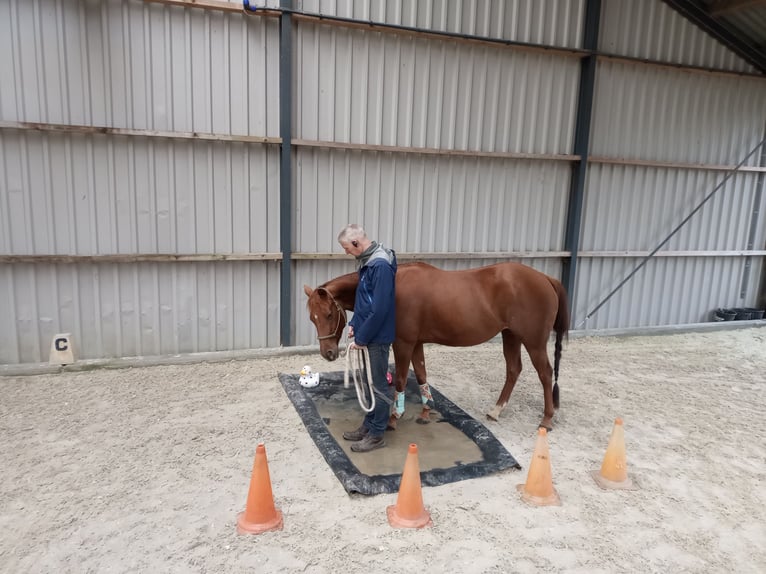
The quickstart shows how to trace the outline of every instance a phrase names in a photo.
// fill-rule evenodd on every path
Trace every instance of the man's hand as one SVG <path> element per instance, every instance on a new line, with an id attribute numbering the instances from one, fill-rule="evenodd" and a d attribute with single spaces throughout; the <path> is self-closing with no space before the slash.
<path id="1" fill-rule="evenodd" d="M 354 330 L 353 326 L 349 325 L 348 330 L 348 336 L 349 338 L 353 338 L 354 336 Z"/>
<path id="2" fill-rule="evenodd" d="M 351 341 L 348 346 L 348 350 L 361 349 L 367 348 L 365 347 L 367 346 L 357 344 L 353 341 Z"/>

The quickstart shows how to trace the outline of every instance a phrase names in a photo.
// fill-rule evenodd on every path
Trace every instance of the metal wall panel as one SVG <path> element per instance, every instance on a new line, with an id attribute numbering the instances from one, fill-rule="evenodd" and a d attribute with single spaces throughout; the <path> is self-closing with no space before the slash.
<path id="1" fill-rule="evenodd" d="M 232 136 L 279 137 L 278 20 L 130 0 L 91 1 L 85 0 L 1 0 L 0 9 L 0 89 L 0 121 L 37 122 L 168 132 L 198 132 Z M 201 141 L 151 136 L 16 130 L 5 128 L 0 131 L 0 255 L 214 254 L 279 252 L 279 150 L 273 146 L 232 141 Z M 258 262 L 7 264 L 0 267 L 0 322 L 9 327 L 0 334 L 0 363 L 47 361 L 52 334 L 72 331 L 81 359 L 269 347 L 279 345 L 279 262 Z"/>
<path id="2" fill-rule="evenodd" d="M 336 241 L 337 232 L 348 222 L 362 223 L 370 235 L 378 238 L 398 251 L 414 253 L 438 252 L 554 251 L 563 249 L 563 234 L 570 170 L 569 163 L 532 160 L 501 160 L 485 158 L 454 158 L 442 156 L 305 149 L 298 152 L 296 161 L 295 236 L 296 251 L 343 253 Z"/>
<path id="3" fill-rule="evenodd" d="M 691 73 L 666 68 L 600 60 L 598 67 L 592 122 L 591 155 L 623 158 L 720 165 L 735 165 L 763 138 L 766 127 L 766 80 L 760 78 Z M 755 154 L 746 165 L 758 165 L 759 156 Z"/>
<path id="4" fill-rule="evenodd" d="M 304 11 L 360 20 L 414 27 L 421 29 L 561 47 L 576 48 L 581 46 L 584 8 L 585 0 L 401 0 L 296 0 L 295 4 Z"/>
<path id="5" fill-rule="evenodd" d="M 195 262 L 197 263 L 79 264 L 13 264 L 0 266 L 0 321 L 5 326 L 0 332 L 0 363 L 31 363 L 47 361 L 53 335 L 71 331 L 79 359 L 171 354 L 279 346 L 279 262 Z"/>
<path id="6" fill-rule="evenodd" d="M 205 254 L 279 252 L 279 200 L 274 190 L 278 189 L 279 151 L 263 144 L 177 140 L 161 138 L 28 132 L 4 129 L 0 134 L 0 156 L 4 158 L 4 180 L 0 197 L 0 223 L 5 231 L 0 236 L 0 254 L 57 254 L 80 255 L 156 253 Z"/>
<path id="7" fill-rule="evenodd" d="M 0 120 L 117 127 L 166 131 L 178 131 L 279 137 L 278 20 L 150 3 L 137 0 L 112 0 L 95 2 L 87 0 L 3 0 L 0 4 L 0 102 Z"/>
<path id="8" fill-rule="evenodd" d="M 752 258 L 752 270 L 745 274 L 746 256 L 713 257 L 661 256 L 663 251 L 746 251 L 753 210 L 760 209 L 756 224 L 756 250 L 766 244 L 766 208 L 755 205 L 758 174 L 744 173 L 732 177 L 668 242 L 655 257 L 640 270 L 592 317 L 582 326 L 582 321 L 626 277 L 642 262 L 643 257 L 584 257 L 580 259 L 576 294 L 575 323 L 587 329 L 619 328 L 704 322 L 711 320 L 711 311 L 718 307 L 750 307 L 755 305 L 763 258 Z M 702 201 L 722 180 L 725 174 L 718 172 L 632 166 L 591 165 L 589 172 L 583 222 L 582 251 L 650 252 L 656 248 Z"/>
<path id="9" fill-rule="evenodd" d="M 754 68 L 728 48 L 678 13 L 660 0 L 604 0 L 602 4 L 599 49 L 609 53 L 643 59 L 741 72 L 755 72 Z"/>
<path id="10" fill-rule="evenodd" d="M 753 258 L 753 266 L 745 288 L 749 296 L 743 300 L 739 296 L 745 263 L 745 257 L 663 257 L 651 259 L 586 322 L 586 315 L 592 312 L 604 299 L 640 262 L 636 259 L 616 258 L 582 259 L 579 266 L 574 328 L 593 330 L 609 328 L 627 328 L 647 326 L 678 325 L 713 321 L 712 312 L 718 307 L 754 307 L 753 293 L 757 289 L 764 258 Z"/>
<path id="11" fill-rule="evenodd" d="M 583 251 L 652 251 L 723 180 L 727 173 L 710 171 L 655 168 L 636 166 L 591 165 L 585 202 L 581 247 Z M 741 173 L 729 178 L 723 186 L 670 240 L 662 249 L 666 251 L 726 251 L 746 249 L 751 217 L 754 206 L 757 177 L 756 173 Z M 762 241 L 764 234 L 761 229 L 758 234 Z"/>
<path id="12" fill-rule="evenodd" d="M 569 153 L 572 145 L 580 61 L 574 58 L 514 51 L 499 47 L 481 46 L 301 23 L 296 34 L 297 63 L 295 67 L 296 99 L 295 135 L 300 139 L 402 146 L 505 152 L 546 153 Z"/>

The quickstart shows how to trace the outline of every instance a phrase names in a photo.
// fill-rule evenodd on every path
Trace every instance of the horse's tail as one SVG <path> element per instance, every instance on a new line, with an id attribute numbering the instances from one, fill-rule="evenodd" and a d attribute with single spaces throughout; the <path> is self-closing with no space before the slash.
<path id="1" fill-rule="evenodd" d="M 558 384 L 559 368 L 562 350 L 562 339 L 567 336 L 570 324 L 570 320 L 568 298 L 566 291 L 560 281 L 549 277 L 549 279 L 556 292 L 558 299 L 558 308 L 553 327 L 556 334 L 554 352 L 554 376 L 553 397 L 554 407 L 559 409 L 559 389 Z"/>

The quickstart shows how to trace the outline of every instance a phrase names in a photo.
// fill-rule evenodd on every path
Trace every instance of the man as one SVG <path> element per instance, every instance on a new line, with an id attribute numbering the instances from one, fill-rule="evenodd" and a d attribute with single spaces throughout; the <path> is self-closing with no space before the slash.
<path id="1" fill-rule="evenodd" d="M 370 360 L 370 370 L 376 397 L 374 409 L 366 415 L 359 429 L 342 434 L 344 439 L 352 441 L 351 450 L 355 452 L 366 452 L 385 446 L 383 434 L 387 427 L 393 396 L 393 388 L 388 385 L 387 377 L 390 348 L 395 338 L 395 278 L 397 267 L 395 252 L 376 242 L 370 240 L 362 227 L 356 224 L 350 224 L 343 228 L 338 235 L 338 241 L 346 253 L 356 258 L 359 278 L 355 299 L 354 314 L 349 324 L 349 337 L 355 340 L 349 344 L 349 352 L 356 348 L 367 348 Z"/>

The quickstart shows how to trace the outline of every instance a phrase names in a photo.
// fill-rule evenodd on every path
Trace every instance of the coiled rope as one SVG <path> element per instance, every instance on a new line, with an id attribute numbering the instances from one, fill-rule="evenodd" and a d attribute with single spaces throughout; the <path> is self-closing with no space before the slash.
<path id="1" fill-rule="evenodd" d="M 375 390 L 373 384 L 370 363 L 368 347 L 347 346 L 346 351 L 346 366 L 344 374 L 344 388 L 348 388 L 349 384 L 350 372 L 353 379 L 359 404 L 364 412 L 368 413 L 373 411 L 375 407 Z M 363 368 L 365 371 L 370 400 L 367 401 L 365 389 L 362 374 Z"/>

